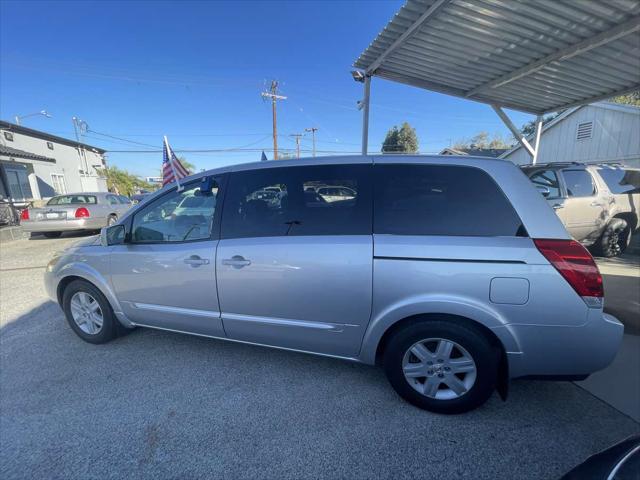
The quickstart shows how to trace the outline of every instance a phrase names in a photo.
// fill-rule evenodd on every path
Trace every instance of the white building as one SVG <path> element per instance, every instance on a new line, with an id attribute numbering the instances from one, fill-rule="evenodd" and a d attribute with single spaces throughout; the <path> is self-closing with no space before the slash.
<path id="1" fill-rule="evenodd" d="M 631 166 L 640 167 L 640 107 L 607 102 L 599 102 L 567 110 L 545 125 L 542 130 L 538 163 L 565 162 L 618 162 Z M 517 164 L 531 164 L 531 156 L 519 145 L 500 156 Z"/>
<path id="2" fill-rule="evenodd" d="M 88 191 L 107 191 L 106 180 L 99 175 L 99 170 L 105 167 L 105 150 L 0 120 L 0 195 L 11 200 L 18 205 L 31 200 L 48 198 L 57 194 Z"/>

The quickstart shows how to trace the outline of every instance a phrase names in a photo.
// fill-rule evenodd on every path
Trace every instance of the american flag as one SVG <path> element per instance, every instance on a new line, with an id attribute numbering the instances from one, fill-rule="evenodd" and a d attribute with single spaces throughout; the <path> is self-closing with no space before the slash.
<path id="1" fill-rule="evenodd" d="M 163 186 L 185 177 L 189 175 L 189 173 L 172 151 L 168 144 L 166 137 L 165 138 L 163 149 L 163 161 L 162 168 Z"/>

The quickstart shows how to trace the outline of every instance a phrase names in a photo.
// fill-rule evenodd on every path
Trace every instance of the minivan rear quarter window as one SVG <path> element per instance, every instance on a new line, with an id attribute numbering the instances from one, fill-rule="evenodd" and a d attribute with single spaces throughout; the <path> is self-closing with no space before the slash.
<path id="1" fill-rule="evenodd" d="M 460 166 L 422 165 L 376 165 L 374 179 L 374 233 L 381 234 L 410 235 L 477 236 L 526 236 L 521 221 L 508 200 L 493 179 L 479 168 Z"/>

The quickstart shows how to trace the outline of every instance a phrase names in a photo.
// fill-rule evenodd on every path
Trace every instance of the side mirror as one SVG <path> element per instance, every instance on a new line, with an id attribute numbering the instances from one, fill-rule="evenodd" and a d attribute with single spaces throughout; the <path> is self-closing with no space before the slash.
<path id="1" fill-rule="evenodd" d="M 536 190 L 537 188 L 538 192 L 542 194 L 545 198 L 549 196 L 550 194 L 550 190 L 548 187 L 541 185 L 536 185 Z"/>
<path id="2" fill-rule="evenodd" d="M 123 244 L 125 240 L 125 226 L 120 224 L 116 224 L 108 227 L 102 227 L 100 235 L 100 242 L 102 246 L 106 246 Z"/>

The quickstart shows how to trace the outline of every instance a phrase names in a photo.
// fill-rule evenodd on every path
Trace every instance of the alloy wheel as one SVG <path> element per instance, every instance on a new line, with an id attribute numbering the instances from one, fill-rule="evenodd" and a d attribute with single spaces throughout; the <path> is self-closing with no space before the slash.
<path id="1" fill-rule="evenodd" d="M 99 303 L 93 296 L 86 292 L 78 291 L 72 297 L 70 303 L 71 314 L 74 322 L 83 332 L 92 335 L 98 334 L 101 330 L 104 322 L 103 313 Z"/>
<path id="2" fill-rule="evenodd" d="M 427 397 L 439 400 L 449 400 L 459 398 L 468 392 L 474 385 L 477 374 L 476 364 L 469 352 L 456 342 L 441 338 L 429 338 L 417 342 L 408 349 L 403 357 L 402 368 L 406 380 L 415 390 Z"/>

